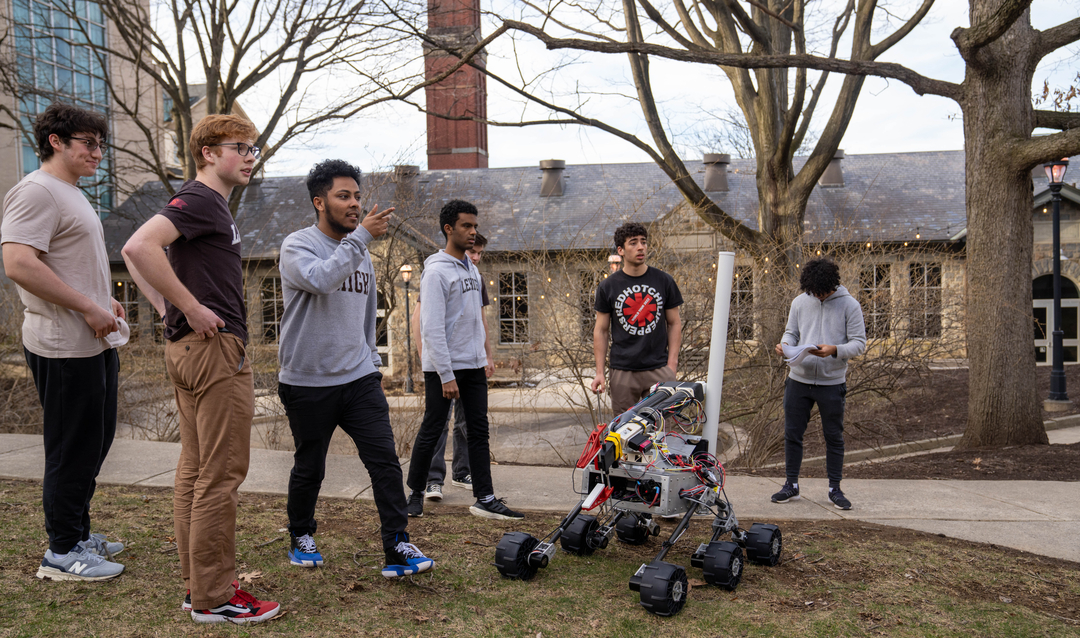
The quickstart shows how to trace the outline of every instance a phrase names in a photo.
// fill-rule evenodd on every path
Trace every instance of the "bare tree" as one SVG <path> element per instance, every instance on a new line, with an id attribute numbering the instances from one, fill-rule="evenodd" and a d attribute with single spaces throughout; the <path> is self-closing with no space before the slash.
<path id="1" fill-rule="evenodd" d="M 806 1 L 798 0 L 750 0 L 746 2 L 698 0 L 659 4 L 646 0 L 600 0 L 590 3 L 516 3 L 517 16 L 500 16 L 502 29 L 531 35 L 551 49 L 626 54 L 635 94 L 629 97 L 639 104 L 650 142 L 603 118 L 592 113 L 589 94 L 574 89 L 568 99 L 557 95 L 547 78 L 527 78 L 521 69 L 530 66 L 519 57 L 515 68 L 516 78 L 486 71 L 493 81 L 547 112 L 543 118 L 488 122 L 502 127 L 547 124 L 591 126 L 615 135 L 645 152 L 669 176 L 689 204 L 710 225 L 755 259 L 776 282 L 793 274 L 802 259 L 803 220 L 808 197 L 835 154 L 852 115 L 864 79 L 858 75 L 847 76 L 806 161 L 796 170 L 793 158 L 808 137 L 828 77 L 844 65 L 872 62 L 907 35 L 923 19 L 934 0 L 924 0 L 910 18 L 877 42 L 871 42 L 875 19 L 891 18 L 874 0 L 850 0 L 840 10 L 823 45 L 829 50 L 825 57 L 808 56 Z M 759 207 L 756 230 L 711 200 L 680 157 L 662 102 L 654 90 L 650 59 L 654 55 L 717 66 L 730 81 L 756 157 Z M 782 288 L 766 284 L 759 304 L 762 356 L 780 339 L 785 301 L 773 294 Z M 812 79 L 805 68 L 791 69 L 791 55 L 836 62 L 837 66 Z M 851 47 L 846 60 L 837 55 L 850 26 Z M 428 46 L 439 48 L 440 44 L 418 32 Z"/>
<path id="2" fill-rule="evenodd" d="M 754 9 L 749 16 L 734 2 L 702 2 L 687 12 L 679 1 L 680 28 L 687 28 L 702 16 L 720 13 L 740 14 L 734 21 L 755 42 L 750 54 L 723 52 L 703 38 L 688 38 L 666 22 L 656 21 L 677 45 L 648 43 L 641 35 L 636 5 L 626 0 L 627 38 L 620 40 L 610 37 L 559 38 L 532 24 L 507 21 L 511 28 L 533 34 L 549 48 L 627 54 L 633 65 L 643 108 L 655 103 L 649 90 L 647 63 L 649 56 L 724 67 L 729 76 L 750 73 L 738 70 L 755 68 L 761 93 L 786 90 L 767 69 L 797 67 L 849 74 L 844 87 L 861 84 L 857 76 L 874 75 L 904 82 L 920 95 L 932 94 L 954 99 L 962 110 L 965 130 L 967 215 L 968 219 L 966 326 L 971 381 L 968 425 L 960 446 L 997 446 L 1047 442 L 1035 385 L 1034 354 L 1031 344 L 1032 169 L 1041 163 L 1080 152 L 1080 113 L 1032 108 L 1033 77 L 1040 60 L 1080 39 L 1080 17 L 1040 31 L 1031 26 L 1028 0 L 970 0 L 970 28 L 956 28 L 950 36 L 966 64 L 966 78 L 959 84 L 926 77 L 898 64 L 873 61 L 881 50 L 894 43 L 926 13 L 927 2 L 905 26 L 875 46 L 869 45 L 870 17 L 876 3 L 863 1 L 855 12 L 855 43 L 849 60 L 804 54 L 782 55 L 772 35 L 800 17 L 802 2 L 748 2 Z M 758 158 L 762 211 L 773 209 L 779 195 L 795 186 L 811 187 L 805 167 L 793 178 L 783 172 L 783 156 L 773 152 Z M 740 246 L 754 246 L 754 233 L 711 207 L 684 171 L 667 169 L 689 200 L 703 206 L 701 214 Z M 838 103 L 807 166 L 824 163 L 836 131 L 846 125 L 855 96 Z M 799 244 L 793 217 L 763 218 L 761 229 L 772 230 L 778 249 Z M 796 130 L 796 110 L 776 109 L 776 115 L 747 120 L 758 135 L 771 135 L 778 129 L 765 124 L 782 122 L 781 131 Z M 597 126 L 645 147 L 632 136 L 582 117 L 572 110 L 550 105 L 570 121 Z M 651 153 L 661 166 L 679 165 L 672 156 Z M 649 120 L 654 139 L 665 136 L 658 118 Z M 1035 128 L 1058 130 L 1056 134 L 1033 137 Z M 655 11 L 646 0 L 638 2 L 651 19 Z M 740 105 L 758 96 L 743 90 Z M 792 149 L 783 137 L 775 151 Z M 796 72 L 796 86 L 805 81 L 803 74 Z M 766 21 L 765 29 L 750 17 Z M 807 107 L 817 99 L 811 92 Z"/>
<path id="3" fill-rule="evenodd" d="M 138 129 L 137 139 L 116 141 L 117 174 L 156 175 L 170 194 L 174 191 L 172 166 L 178 166 L 183 179 L 194 178 L 196 164 L 184 147 L 199 114 L 232 113 L 239 106 L 260 107 L 258 146 L 263 150 L 255 171 L 293 143 L 387 101 L 404 98 L 452 74 L 488 42 L 479 42 L 459 63 L 426 81 L 419 50 L 409 35 L 397 26 L 400 20 L 421 20 L 423 8 L 409 0 L 370 3 L 366 0 L 329 0 L 322 2 L 283 0 L 249 0 L 243 3 L 220 0 L 98 0 L 110 31 L 109 39 L 93 38 L 76 13 L 78 3 L 56 3 L 52 10 L 67 16 L 71 28 L 55 29 L 43 36 L 90 53 L 105 81 L 114 113 Z M 0 65 L 0 78 L 6 91 L 17 96 L 33 90 L 19 74 L 15 57 Z M 164 142 L 160 101 L 164 96 L 168 100 L 171 124 L 167 128 L 180 146 L 175 152 Z M 8 41 L 23 25 L 13 16 L 0 36 Z M 0 126 L 22 128 L 19 113 L 3 105 L 11 121 Z M 235 214 L 245 188 L 235 188 L 229 204 Z M 119 67 L 136 69 L 135 73 L 115 73 Z M 192 109 L 204 97 L 197 115 Z"/>

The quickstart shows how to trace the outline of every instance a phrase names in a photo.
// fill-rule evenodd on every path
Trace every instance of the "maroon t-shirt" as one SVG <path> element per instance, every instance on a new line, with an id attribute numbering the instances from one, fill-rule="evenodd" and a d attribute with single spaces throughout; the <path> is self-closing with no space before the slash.
<path id="1" fill-rule="evenodd" d="M 170 220 L 182 236 L 167 248 L 169 261 L 176 275 L 199 302 L 217 314 L 226 324 L 225 329 L 247 342 L 246 313 L 243 290 L 241 239 L 225 199 L 217 192 L 198 181 L 192 180 L 184 184 L 160 214 Z M 183 313 L 166 300 L 165 337 L 171 341 L 177 341 L 192 331 Z"/>

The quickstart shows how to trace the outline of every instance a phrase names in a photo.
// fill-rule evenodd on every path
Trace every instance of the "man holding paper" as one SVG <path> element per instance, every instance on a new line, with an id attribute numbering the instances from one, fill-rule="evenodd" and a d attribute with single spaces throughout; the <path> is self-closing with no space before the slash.
<path id="1" fill-rule="evenodd" d="M 819 408 L 826 445 L 826 466 L 829 483 L 829 499 L 838 509 L 851 510 L 851 503 L 840 489 L 844 453 L 843 424 L 846 390 L 847 361 L 863 352 L 866 347 L 865 329 L 861 306 L 840 283 L 839 267 L 829 259 L 822 258 L 805 263 L 800 276 L 801 294 L 792 301 L 785 332 L 775 351 L 784 356 L 790 368 L 784 396 L 786 481 L 782 489 L 771 497 L 773 503 L 783 503 L 800 498 L 798 481 L 803 455 L 803 438 L 814 404 Z"/>

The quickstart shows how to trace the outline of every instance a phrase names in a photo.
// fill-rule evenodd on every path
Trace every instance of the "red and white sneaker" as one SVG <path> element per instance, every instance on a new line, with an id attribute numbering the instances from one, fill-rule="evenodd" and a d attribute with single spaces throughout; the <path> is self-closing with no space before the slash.
<path id="1" fill-rule="evenodd" d="M 256 623 L 267 620 L 275 616 L 280 610 L 279 604 L 275 602 L 257 600 L 254 596 L 238 588 L 233 597 L 226 603 L 213 609 L 205 610 L 192 610 L 191 614 L 194 621 L 198 623 L 211 623 L 230 622 L 236 624 Z"/>
<path id="2" fill-rule="evenodd" d="M 186 592 L 184 600 L 182 604 L 182 610 L 186 612 L 192 611 L 191 593 L 189 588 Z M 234 589 L 239 589 L 239 583 L 236 579 L 232 583 Z"/>

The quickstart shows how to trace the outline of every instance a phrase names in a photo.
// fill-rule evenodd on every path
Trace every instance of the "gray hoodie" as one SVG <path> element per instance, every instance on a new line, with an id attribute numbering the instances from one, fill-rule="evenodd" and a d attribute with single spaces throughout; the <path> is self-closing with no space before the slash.
<path id="1" fill-rule="evenodd" d="M 468 259 L 459 260 L 440 250 L 425 261 L 420 288 L 422 354 L 422 371 L 438 373 L 442 383 L 447 383 L 455 379 L 453 371 L 486 367 L 485 334 L 482 320 L 481 299 L 482 282 L 478 270 Z"/>
<path id="2" fill-rule="evenodd" d="M 792 301 L 786 328 L 781 343 L 797 346 L 805 344 L 826 345 L 836 345 L 837 355 L 826 357 L 808 356 L 800 363 L 791 367 L 789 378 L 811 385 L 837 385 L 846 382 L 847 360 L 863 353 L 866 347 L 865 329 L 861 306 L 848 292 L 845 287 L 839 286 L 835 292 L 823 301 L 807 293 L 801 294 Z"/>
<path id="3" fill-rule="evenodd" d="M 280 382 L 292 385 L 319 387 L 342 385 L 376 372 L 381 362 L 376 346 L 376 325 L 377 303 L 375 274 L 367 247 L 373 237 L 362 226 L 339 242 L 329 237 L 314 225 L 288 235 L 282 244 L 279 265 L 282 278 L 284 309 L 280 325 L 279 346 Z"/>

